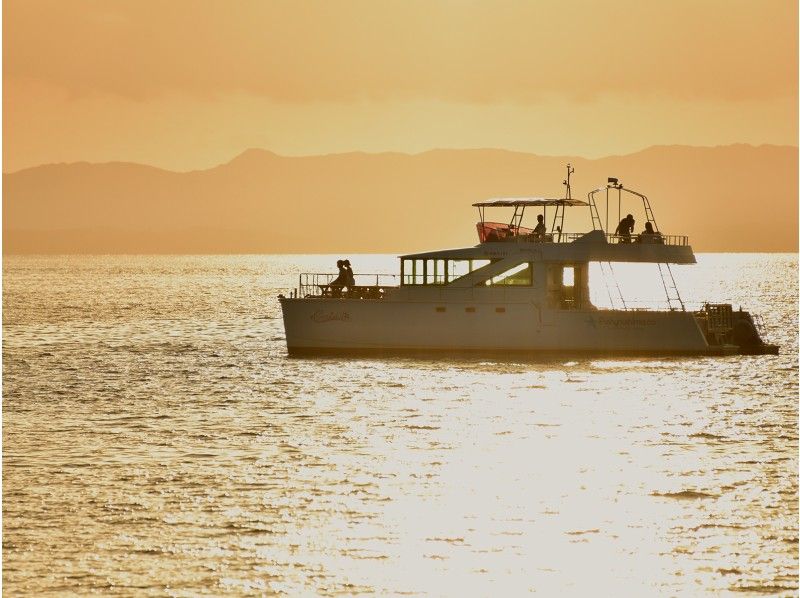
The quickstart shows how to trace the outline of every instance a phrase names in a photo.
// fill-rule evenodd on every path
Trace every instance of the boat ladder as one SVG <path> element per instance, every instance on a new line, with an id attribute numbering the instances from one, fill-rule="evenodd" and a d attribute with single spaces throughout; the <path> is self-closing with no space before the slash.
<path id="1" fill-rule="evenodd" d="M 627 310 L 627 306 L 623 295 L 613 269 L 611 262 L 599 262 L 603 278 L 611 305 L 611 309 L 617 309 L 615 302 L 615 296 L 621 305 L 621 310 Z M 609 280 L 613 283 L 614 287 L 613 290 Z"/>
<path id="2" fill-rule="evenodd" d="M 510 225 L 510 227 L 518 233 L 520 227 L 523 219 L 525 207 L 523 205 L 522 207 L 516 206 L 514 212 Z"/>
<path id="3" fill-rule="evenodd" d="M 669 263 L 657 263 L 667 300 L 668 306 L 671 311 L 685 311 L 685 307 L 676 284 Z"/>
<path id="4" fill-rule="evenodd" d="M 644 200 L 644 206 L 645 214 L 647 221 L 652 222 L 653 225 L 656 231 L 658 231 L 658 229 L 652 209 L 648 200 Z"/>
<path id="5" fill-rule="evenodd" d="M 590 196 L 590 211 L 592 223 L 593 230 L 599 230 L 605 232 L 603 229 L 603 225 L 596 205 L 593 199 L 592 200 Z"/>

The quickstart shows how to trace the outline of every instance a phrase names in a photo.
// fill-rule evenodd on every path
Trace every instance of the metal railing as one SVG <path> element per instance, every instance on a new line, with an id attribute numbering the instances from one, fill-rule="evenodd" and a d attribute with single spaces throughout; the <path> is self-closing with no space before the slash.
<path id="1" fill-rule="evenodd" d="M 299 284 L 296 295 L 298 297 L 360 298 L 365 299 L 382 299 L 386 288 L 398 286 L 400 278 L 397 274 L 354 274 L 355 285 L 351 287 L 334 285 L 330 284 L 337 278 L 337 274 L 331 273 L 300 273 Z"/>
<path id="2" fill-rule="evenodd" d="M 688 246 L 688 236 L 682 235 L 663 235 L 659 233 L 654 235 L 633 234 L 629 236 L 612 234 L 606 234 L 607 242 L 611 244 L 652 244 L 676 246 Z"/>
<path id="3" fill-rule="evenodd" d="M 682 235 L 665 235 L 658 233 L 654 235 L 649 235 L 633 234 L 628 236 L 606 233 L 605 235 L 606 239 L 609 244 L 647 244 L 677 246 L 685 246 L 689 245 L 688 236 Z M 587 233 L 557 232 L 538 235 L 537 234 L 512 236 L 502 240 L 506 242 L 543 243 L 570 243 L 584 236 Z"/>
<path id="4" fill-rule="evenodd" d="M 620 306 L 615 304 L 609 305 L 600 305 L 596 306 L 598 310 L 605 311 L 629 311 L 644 312 L 681 311 L 671 305 L 668 301 L 663 299 L 641 300 L 637 300 L 625 299 L 624 305 Z M 700 309 L 700 305 L 698 305 L 698 310 Z M 694 310 L 687 310 L 688 311 L 696 311 Z"/>

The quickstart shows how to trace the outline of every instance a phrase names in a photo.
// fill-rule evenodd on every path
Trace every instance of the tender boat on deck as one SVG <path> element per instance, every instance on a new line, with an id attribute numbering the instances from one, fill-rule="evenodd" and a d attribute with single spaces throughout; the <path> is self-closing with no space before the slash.
<path id="1" fill-rule="evenodd" d="M 571 198 L 570 178 L 573 170 L 568 164 L 565 198 L 501 198 L 473 204 L 479 209 L 478 246 L 400 256 L 400 275 L 359 275 L 351 288 L 331 285 L 334 274 L 300 274 L 299 287 L 280 299 L 289 354 L 386 352 L 483 351 L 659 355 L 684 354 L 706 355 L 778 353 L 778 347 L 764 342 L 761 320 L 729 304 L 706 304 L 699 311 L 687 311 L 676 286 L 669 264 L 696 264 L 695 256 L 686 236 L 660 234 L 648 198 L 610 178 L 607 185 L 589 192 L 587 202 Z M 666 299 L 664 310 L 632 309 L 617 286 L 611 308 L 596 308 L 589 299 L 589 262 L 600 262 L 602 273 L 613 276 L 613 262 L 652 263 L 658 268 Z M 619 218 L 623 199 L 641 201 L 647 223 L 651 223 L 653 234 L 609 234 L 609 211 L 616 207 Z M 566 209 L 589 208 L 593 230 L 583 233 L 562 233 Z M 521 226 L 526 209 L 541 209 L 546 220 L 548 207 L 556 211 L 545 232 Z M 488 208 L 514 209 L 509 223 L 488 222 L 484 215 Z M 605 219 L 601 218 L 597 200 L 605 196 Z"/>

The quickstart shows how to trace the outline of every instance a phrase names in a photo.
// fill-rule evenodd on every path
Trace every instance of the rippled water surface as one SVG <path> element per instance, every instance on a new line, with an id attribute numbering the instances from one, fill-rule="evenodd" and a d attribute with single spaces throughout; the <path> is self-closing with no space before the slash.
<path id="1" fill-rule="evenodd" d="M 298 272 L 330 270 L 338 256 L 56 257 L 5 257 L 3 290 L 3 585 L 6 595 L 352 595 L 511 596 L 533 592 L 542 595 L 795 595 L 798 563 L 797 260 L 793 255 L 700 255 L 698 266 L 674 268 L 684 296 L 691 301 L 728 300 L 761 314 L 782 355 L 720 358 L 620 359 L 450 358 L 288 359 L 277 295 L 295 284 Z M 387 256 L 349 256 L 357 272 L 396 270 L 395 259 Z"/>

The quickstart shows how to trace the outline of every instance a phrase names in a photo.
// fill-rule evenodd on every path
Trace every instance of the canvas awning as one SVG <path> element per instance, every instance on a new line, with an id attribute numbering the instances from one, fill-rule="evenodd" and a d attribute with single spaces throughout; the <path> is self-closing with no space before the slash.
<path id="1" fill-rule="evenodd" d="M 520 197 L 518 198 L 495 198 L 485 201 L 472 204 L 475 207 L 517 207 L 540 206 L 548 207 L 551 206 L 588 206 L 589 204 L 581 200 L 575 199 L 568 199 L 562 198 L 558 199 L 552 198 Z"/>

